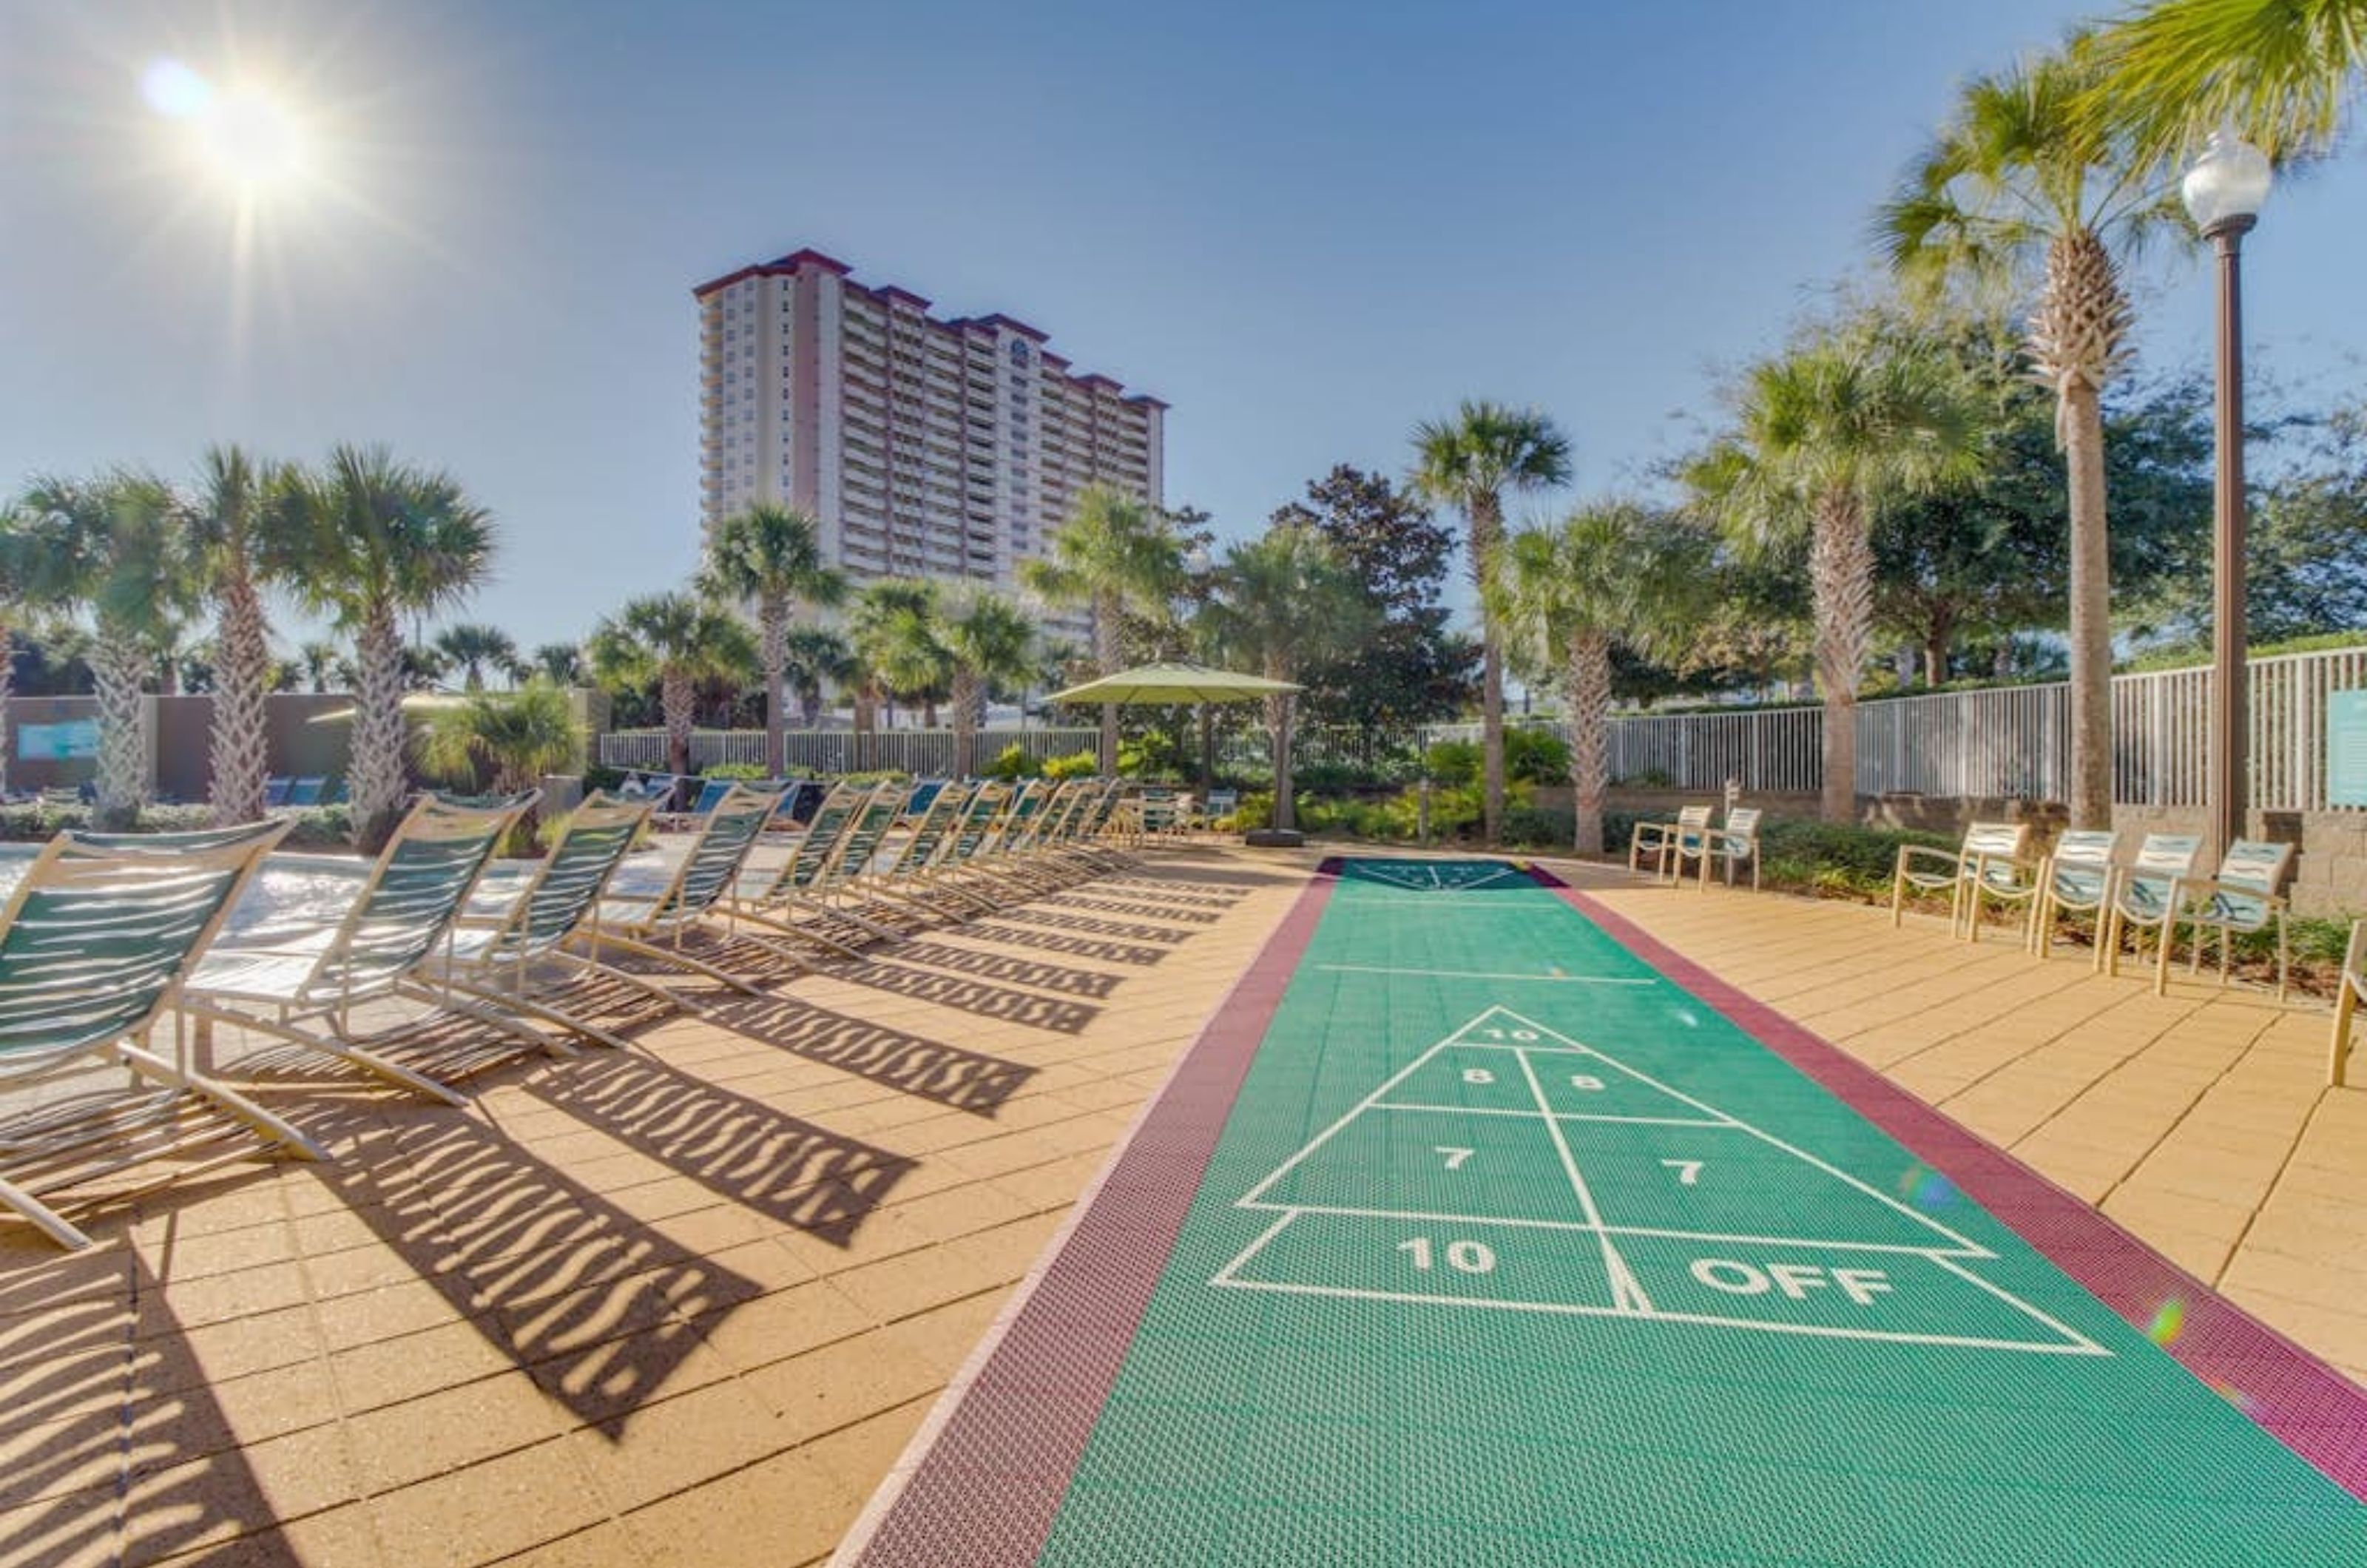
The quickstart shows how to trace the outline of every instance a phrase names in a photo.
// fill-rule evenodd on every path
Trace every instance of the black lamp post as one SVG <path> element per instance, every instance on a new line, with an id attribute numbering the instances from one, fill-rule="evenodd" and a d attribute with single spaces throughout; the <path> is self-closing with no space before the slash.
<path id="1" fill-rule="evenodd" d="M 2271 184 L 2271 161 L 2259 150 L 2225 129 L 2212 135 L 2203 153 L 2182 179 L 2181 197 L 2199 231 L 2215 247 L 2218 276 L 2215 522 L 2214 551 L 2213 675 L 2210 702 L 2209 807 L 2216 852 L 2222 856 L 2245 832 L 2248 800 L 2248 735 L 2246 645 L 2246 509 L 2243 444 L 2240 243 L 2255 222 Z"/>

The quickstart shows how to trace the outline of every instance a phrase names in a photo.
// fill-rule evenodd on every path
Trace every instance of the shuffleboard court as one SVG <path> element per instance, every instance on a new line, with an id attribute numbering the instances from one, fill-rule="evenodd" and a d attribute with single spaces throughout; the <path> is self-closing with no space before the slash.
<path id="1" fill-rule="evenodd" d="M 1150 1109 L 1010 1314 L 957 1383 L 840 1554 L 859 1563 L 2367 1563 L 2367 1397 L 2006 1156 L 1558 886 L 1497 861 L 1353 861 L 1329 867 Z"/>

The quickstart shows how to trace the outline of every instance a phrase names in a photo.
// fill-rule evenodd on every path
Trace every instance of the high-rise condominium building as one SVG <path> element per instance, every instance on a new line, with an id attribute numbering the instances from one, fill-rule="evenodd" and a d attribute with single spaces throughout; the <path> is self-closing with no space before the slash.
<path id="1" fill-rule="evenodd" d="M 1082 486 L 1110 481 L 1158 505 L 1162 500 L 1162 402 L 1099 375 L 1072 375 L 1069 359 L 1047 350 L 1047 333 L 1002 315 L 942 320 L 929 314 L 930 300 L 898 288 L 869 288 L 851 280 L 848 265 L 810 249 L 698 285 L 702 382 L 703 513 L 708 525 L 756 502 L 787 502 L 819 517 L 826 557 L 857 580 L 890 576 L 978 579 L 1012 586 L 1019 560 L 1041 555 Z"/>

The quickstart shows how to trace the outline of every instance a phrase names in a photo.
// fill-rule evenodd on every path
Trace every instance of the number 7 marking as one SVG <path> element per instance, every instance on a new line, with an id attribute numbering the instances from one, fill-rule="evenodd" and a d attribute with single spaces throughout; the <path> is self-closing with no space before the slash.
<path id="1" fill-rule="evenodd" d="M 1678 1179 L 1681 1185 L 1692 1186 L 1698 1184 L 1698 1176 L 1705 1162 L 1699 1160 L 1662 1159 L 1659 1163 L 1678 1171 Z"/>
<path id="2" fill-rule="evenodd" d="M 1452 1171 L 1457 1169 L 1476 1152 L 1470 1148 L 1443 1146 L 1434 1146 L 1433 1152 L 1446 1156 L 1445 1169 Z"/>

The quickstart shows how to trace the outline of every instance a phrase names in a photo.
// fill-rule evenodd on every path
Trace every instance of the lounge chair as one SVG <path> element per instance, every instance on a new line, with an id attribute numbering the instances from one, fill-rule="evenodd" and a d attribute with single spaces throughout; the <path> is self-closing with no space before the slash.
<path id="1" fill-rule="evenodd" d="M 2027 946 L 2043 961 L 2050 954 L 2056 920 L 2065 914 L 2090 914 L 2097 925 L 2090 966 L 2101 967 L 2103 957 L 2103 926 L 2112 892 L 2117 833 L 2110 829 L 2070 829 L 2061 834 L 2042 863 L 2026 933 Z"/>
<path id="2" fill-rule="evenodd" d="M 901 941 L 904 934 L 889 927 L 867 920 L 831 901 L 832 885 L 847 835 L 866 813 L 900 811 L 901 793 L 894 785 L 843 784 L 829 791 L 777 869 L 760 876 L 743 876 L 722 899 L 730 917 L 820 945 L 844 958 L 855 959 L 870 941 Z M 876 797 L 890 792 L 896 799 L 882 806 Z"/>
<path id="3" fill-rule="evenodd" d="M 294 782 L 289 776 L 267 776 L 265 786 L 264 804 L 266 809 L 283 807 L 289 804 L 289 797 Z"/>
<path id="4" fill-rule="evenodd" d="M 2328 1068 L 2328 1083 L 2339 1088 L 2346 1082 L 2346 1059 L 2350 1035 L 2361 1001 L 2367 998 L 2367 919 L 2353 923 L 2340 975 L 2338 978 Z"/>
<path id="5" fill-rule="evenodd" d="M 566 945 L 595 909 L 651 812 L 651 806 L 595 794 L 569 813 L 564 829 L 527 883 L 496 913 L 463 913 L 435 977 L 438 983 L 501 1009 L 553 1023 L 602 1044 L 623 1047 L 622 1038 L 595 1024 L 569 1005 L 583 983 L 620 985 L 662 1003 L 670 1011 L 697 1010 L 685 998 L 644 976 L 606 965 L 566 950 Z M 545 976 L 553 970 L 564 978 L 555 987 Z"/>
<path id="6" fill-rule="evenodd" d="M 196 1072 L 179 1049 L 172 1061 L 152 1052 L 148 1040 L 193 965 L 288 825 L 273 822 L 232 829 L 145 836 L 61 833 L 39 852 L 0 914 L 0 1086 L 17 1089 L 112 1066 L 130 1069 L 130 1083 L 102 1072 L 101 1080 L 0 1118 L 0 1200 L 55 1242 L 76 1250 L 91 1241 L 46 1201 L 51 1195 L 164 1156 L 208 1151 L 195 1165 L 176 1164 L 174 1175 L 187 1175 L 264 1151 L 318 1160 L 323 1152 L 292 1126 L 233 1090 Z"/>
<path id="7" fill-rule="evenodd" d="M 701 779 L 698 792 L 687 809 L 683 811 L 659 810 L 654 824 L 662 830 L 682 830 L 691 827 L 713 810 L 732 789 L 735 781 L 725 779 Z"/>
<path id="8" fill-rule="evenodd" d="M 289 807 L 307 808 L 322 805 L 328 783 L 326 776 L 304 776 L 296 778 L 291 783 L 285 803 Z"/>
<path id="9" fill-rule="evenodd" d="M 696 929 L 729 940 L 732 932 L 719 923 L 726 917 L 726 902 L 764 827 L 779 805 L 779 796 L 733 784 L 697 826 L 695 836 L 673 876 L 655 897 L 604 897 L 596 903 L 593 919 L 575 931 L 570 942 L 596 963 L 609 946 L 708 977 L 745 994 L 757 994 L 760 987 L 683 950 L 685 938 Z M 794 959 L 773 942 L 762 942 L 767 949 Z"/>
<path id="10" fill-rule="evenodd" d="M 2116 976 L 2124 932 L 2155 930 L 2165 947 L 2169 941 L 2167 924 L 2174 909 L 2174 887 L 2181 878 L 2192 875 L 2203 840 L 2194 835 L 2147 834 L 2142 841 L 2135 861 L 2113 879 L 2103 942 L 2103 965 L 2107 976 Z"/>
<path id="11" fill-rule="evenodd" d="M 1733 886 L 1738 863 L 1749 862 L 1754 892 L 1761 885 L 1759 827 L 1763 816 L 1762 808 L 1736 807 L 1728 810 L 1724 825 L 1708 830 L 1692 850 L 1677 845 L 1678 878 L 1682 882 L 1684 860 L 1688 854 L 1701 862 L 1701 887 L 1707 889 L 1713 862 L 1723 862 L 1727 886 Z"/>
<path id="12" fill-rule="evenodd" d="M 1664 878 L 1668 875 L 1671 853 L 1679 844 L 1697 843 L 1708 829 L 1715 807 L 1707 804 L 1681 807 L 1676 821 L 1640 820 L 1635 826 L 1630 847 L 1629 867 L 1632 872 L 1640 870 L 1642 857 L 1648 853 L 1656 856 L 1656 875 Z"/>
<path id="13" fill-rule="evenodd" d="M 2165 994 L 2176 924 L 2191 927 L 2191 973 L 2198 973 L 2210 931 L 2220 932 L 2220 984 L 2227 984 L 2233 938 L 2275 927 L 2278 953 L 2278 1000 L 2284 1001 L 2289 990 L 2289 943 L 2286 900 L 2279 892 L 2294 852 L 2292 844 L 2238 840 L 2227 849 L 2214 878 L 2181 876 L 2173 883 L 2170 897 L 2173 918 L 2165 931 L 2156 967 L 2156 992 Z"/>
<path id="14" fill-rule="evenodd" d="M 423 795 L 396 829 L 346 914 L 334 927 L 271 946 L 219 946 L 199 964 L 181 993 L 180 1010 L 207 1025 L 228 1024 L 329 1055 L 425 1096 L 453 1104 L 466 1103 L 448 1083 L 525 1054 L 564 1049 L 561 1043 L 501 1012 L 430 984 L 431 967 L 504 833 L 536 797 L 531 795 L 488 803 Z M 357 1007 L 396 999 L 425 1003 L 438 1012 L 483 1025 L 457 1039 L 417 1020 L 357 1036 L 353 1013 Z"/>
<path id="15" fill-rule="evenodd" d="M 1965 929 L 1978 922 L 1979 902 L 1973 891 L 1979 883 L 1998 888 L 2011 888 L 2028 863 L 2023 858 L 2031 827 L 2026 823 L 1973 823 L 1958 850 L 1921 845 L 1901 845 L 1897 858 L 1892 901 L 1894 928 L 1900 924 L 1909 888 L 1920 894 L 1949 894 L 1950 935 L 1969 934 Z"/>

